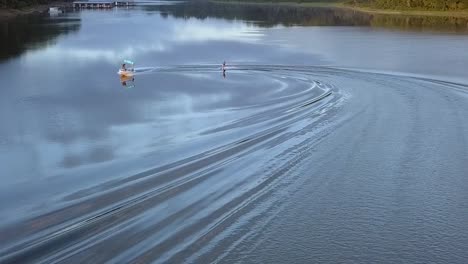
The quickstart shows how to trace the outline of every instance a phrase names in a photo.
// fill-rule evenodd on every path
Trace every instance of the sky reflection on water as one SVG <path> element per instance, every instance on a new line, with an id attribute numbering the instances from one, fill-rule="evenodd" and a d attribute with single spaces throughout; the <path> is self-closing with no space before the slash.
<path id="1" fill-rule="evenodd" d="M 12 206 L 4 199 L 0 202 L 3 213 L 13 207 L 26 214 L 29 199 L 59 199 L 70 191 L 127 175 L 198 153 L 218 145 L 229 136 L 222 133 L 204 137 L 202 132 L 219 124 L 249 115 L 248 111 L 232 113 L 230 109 L 250 106 L 279 85 L 259 74 L 243 74 L 241 79 L 235 72 L 228 72 L 225 80 L 215 66 L 213 71 L 201 72 L 179 71 L 138 75 L 132 83 L 135 89 L 124 89 L 116 73 L 121 60 L 128 57 L 137 62 L 137 67 L 158 67 L 171 65 L 219 65 L 225 60 L 230 64 L 326 65 L 459 78 L 464 78 L 468 59 L 467 35 L 449 33 L 404 32 L 369 27 L 368 18 L 355 15 L 329 21 L 332 10 L 324 9 L 326 19 L 300 15 L 284 21 L 293 10 L 286 10 L 283 15 L 272 16 L 269 9 L 248 13 L 244 8 L 232 9 L 235 14 L 246 14 L 238 16 L 226 15 L 225 7 L 220 11 L 215 7 L 208 13 L 190 6 L 138 7 L 134 9 L 115 9 L 110 11 L 84 10 L 50 18 L 37 18 L 45 24 L 57 26 L 57 30 L 43 39 L 32 40 L 27 46 L 12 50 L 0 64 L 2 87 L 0 99 L 0 118 L 2 125 L 0 132 L 0 160 L 5 166 L 0 167 L 3 183 L 1 190 L 2 198 L 10 198 L 21 188 L 24 192 L 23 200 Z M 8 41 L 16 36 L 14 30 L 22 31 L 29 23 L 9 23 Z M 50 185 L 58 188 L 51 192 Z"/>

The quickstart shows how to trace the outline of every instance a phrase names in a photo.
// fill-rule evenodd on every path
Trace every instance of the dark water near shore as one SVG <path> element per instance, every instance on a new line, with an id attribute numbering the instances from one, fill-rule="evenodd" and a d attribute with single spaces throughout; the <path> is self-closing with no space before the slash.
<path id="1" fill-rule="evenodd" d="M 354 262 L 465 263 L 468 258 L 468 178 L 468 20 L 457 18 L 388 16 L 363 14 L 343 9 L 160 2 L 150 5 L 108 10 L 81 10 L 53 16 L 23 17 L 0 24 L 0 179 L 0 262 L 10 263 L 75 263 L 127 262 L 190 263 L 229 262 L 267 263 Z M 138 73 L 132 78 L 120 78 L 116 73 L 122 59 L 135 60 Z M 228 70 L 223 74 L 219 65 L 227 60 Z"/>

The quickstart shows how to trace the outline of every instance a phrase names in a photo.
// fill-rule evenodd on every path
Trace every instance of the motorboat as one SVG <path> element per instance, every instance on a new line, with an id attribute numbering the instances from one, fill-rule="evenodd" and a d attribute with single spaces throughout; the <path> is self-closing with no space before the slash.
<path id="1" fill-rule="evenodd" d="M 50 7 L 48 12 L 51 13 L 61 13 L 62 11 L 58 8 L 60 7 Z"/>
<path id="2" fill-rule="evenodd" d="M 121 67 L 117 73 L 121 76 L 133 76 L 135 73 L 134 62 L 129 60 L 124 60 Z"/>
<path id="3" fill-rule="evenodd" d="M 50 7 L 48 11 L 49 15 L 54 16 L 58 15 L 58 14 L 62 13 L 62 10 L 59 9 L 59 7 Z"/>

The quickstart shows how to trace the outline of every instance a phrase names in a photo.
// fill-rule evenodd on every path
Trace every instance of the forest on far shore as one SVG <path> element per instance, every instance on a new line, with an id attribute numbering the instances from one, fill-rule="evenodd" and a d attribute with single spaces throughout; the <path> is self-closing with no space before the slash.
<path id="1" fill-rule="evenodd" d="M 0 0 L 0 8 L 6 8 L 19 9 L 24 8 L 30 6 L 45 4 L 47 4 L 53 2 L 57 2 L 57 0 Z"/>
<path id="2" fill-rule="evenodd" d="M 349 4 L 355 6 L 370 7 L 380 9 L 417 10 L 431 10 L 438 11 L 461 10 L 468 9 L 468 0 L 341 0 L 344 4 Z M 8 8 L 19 9 L 34 5 L 45 4 L 58 1 L 56 0 L 0 0 L 0 8 Z M 340 0 L 223 0 L 227 2 L 265 2 L 272 3 L 279 2 L 283 3 L 287 2 L 298 3 L 316 2 L 329 3 L 339 3 Z M 191 0 L 194 1 L 198 0 Z"/>

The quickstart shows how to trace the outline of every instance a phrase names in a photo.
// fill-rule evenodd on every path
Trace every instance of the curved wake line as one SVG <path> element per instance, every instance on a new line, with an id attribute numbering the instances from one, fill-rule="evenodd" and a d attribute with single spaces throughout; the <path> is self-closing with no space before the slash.
<path id="1" fill-rule="evenodd" d="M 51 233 L 28 242 L 23 243 L 11 247 L 2 253 L 1 261 L 9 262 L 26 261 L 29 259 L 27 255 L 35 256 L 38 252 L 57 245 L 58 241 L 62 241 L 61 243 L 66 244 L 65 239 L 71 236 L 80 236 L 87 233 L 86 229 L 91 230 L 97 228 L 95 226 L 117 215 L 128 214 L 123 212 L 134 209 L 141 206 L 147 201 L 156 199 L 168 192 L 172 192 L 177 189 L 185 189 L 185 185 L 190 185 L 209 174 L 213 169 L 212 167 L 220 163 L 224 165 L 235 156 L 241 154 L 246 150 L 274 137 L 285 130 L 284 125 L 281 125 L 269 130 L 248 138 L 242 139 L 227 146 L 225 146 L 220 150 L 215 149 L 212 153 L 204 153 L 201 157 L 191 161 L 186 161 L 181 165 L 168 165 L 166 171 L 158 172 L 145 176 L 148 180 L 130 185 L 134 189 L 139 185 L 140 187 L 135 196 L 128 196 L 126 189 L 129 185 L 106 194 L 100 199 L 94 198 L 90 201 L 85 201 L 85 204 L 80 203 L 65 209 L 71 214 L 75 211 L 81 211 L 79 215 L 89 215 L 78 221 L 72 221 L 72 223 L 55 223 L 60 227 Z M 110 208 L 93 208 L 92 204 L 102 204 L 99 200 L 108 200 L 112 195 L 122 201 L 115 204 L 109 204 Z M 150 179 L 165 177 L 166 174 L 168 182 L 160 186 L 153 186 Z M 331 95 L 331 91 L 326 91 L 308 104 L 319 101 Z M 47 217 L 51 219 L 60 219 L 59 216 L 48 215 Z M 187 175 L 176 171 L 194 171 Z M 78 208 L 88 208 L 92 209 L 88 212 L 84 212 Z M 200 169 L 208 170 L 204 173 L 196 173 Z M 57 214 L 64 214 L 63 210 L 59 210 Z M 296 121 L 293 119 L 287 122 L 291 124 Z M 301 105 L 296 110 L 305 106 Z M 81 218 L 77 214 L 76 218 Z"/>
<path id="2" fill-rule="evenodd" d="M 201 252 L 216 259 L 216 253 L 210 249 L 220 245 L 208 243 L 215 240 L 221 243 L 234 237 L 243 238 L 242 232 L 235 234 L 227 234 L 222 230 L 247 228 L 250 218 L 244 224 L 236 221 L 251 213 L 251 219 L 262 219 L 261 213 L 269 209 L 273 215 L 278 213 L 276 207 L 258 208 L 259 204 L 271 205 L 280 198 L 272 193 L 304 180 L 300 174 L 290 175 L 301 164 L 306 161 L 313 145 L 317 143 L 335 127 L 342 125 L 347 116 L 357 113 L 343 113 L 342 109 L 347 85 L 369 84 L 381 87 L 393 80 L 380 73 L 374 73 L 371 77 L 366 73 L 329 67 L 293 65 L 270 65 L 234 64 L 228 66 L 227 71 L 236 71 L 242 74 L 255 72 L 273 81 L 285 77 L 286 88 L 276 89 L 287 92 L 275 93 L 273 97 L 252 106 L 229 109 L 235 113 L 248 110 L 248 115 L 237 115 L 234 120 L 206 128 L 198 136 L 211 136 L 227 132 L 229 141 L 198 154 L 176 160 L 133 175 L 104 184 L 105 188 L 95 188 L 99 193 L 80 189 L 68 195 L 67 206 L 17 224 L 10 230 L 0 229 L 0 234 L 4 240 L 13 239 L 8 248 L 1 251 L 0 261 L 8 262 L 69 260 L 73 257 L 101 262 L 121 258 L 122 262 L 133 259 L 156 260 L 164 251 L 166 259 L 188 259 Z M 215 72 L 222 70 L 220 65 L 207 64 L 135 68 L 136 74 Z M 114 246 L 123 250 L 116 255 L 99 253 Z M 134 245 L 146 245 L 140 252 L 130 252 Z M 138 227 L 133 226 L 148 217 L 152 222 Z M 291 94 L 286 94 L 292 83 L 300 87 Z M 434 80 L 418 80 L 449 87 L 449 83 L 438 83 Z M 117 242 L 131 240 L 127 246 Z M 369 99 L 364 91 L 364 101 Z M 175 231 L 174 222 L 179 225 Z"/>

